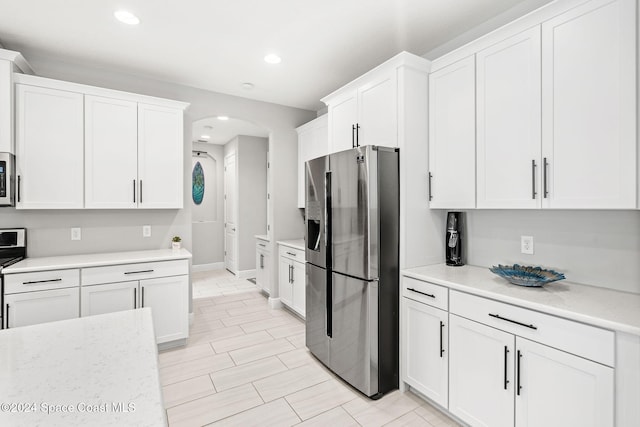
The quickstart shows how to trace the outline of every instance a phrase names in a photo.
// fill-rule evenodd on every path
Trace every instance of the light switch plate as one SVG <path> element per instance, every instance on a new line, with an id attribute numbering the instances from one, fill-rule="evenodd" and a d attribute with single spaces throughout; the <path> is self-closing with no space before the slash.
<path id="1" fill-rule="evenodd" d="M 151 237 L 151 226 L 149 225 L 143 225 L 142 230 L 143 237 Z"/>
<path id="2" fill-rule="evenodd" d="M 533 236 L 521 236 L 521 253 L 526 254 L 534 254 L 534 240 Z"/>
<path id="3" fill-rule="evenodd" d="M 81 228 L 77 227 L 73 227 L 72 229 L 71 227 L 71 240 L 75 240 L 77 241 L 81 240 Z"/>

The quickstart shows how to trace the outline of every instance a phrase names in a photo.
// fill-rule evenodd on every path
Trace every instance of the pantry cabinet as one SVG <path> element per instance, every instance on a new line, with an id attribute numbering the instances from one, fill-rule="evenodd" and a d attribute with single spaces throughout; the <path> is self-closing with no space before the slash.
<path id="1" fill-rule="evenodd" d="M 543 195 L 540 190 L 541 164 L 541 126 L 540 27 L 535 27 L 476 53 L 476 86 L 477 208 L 540 208 Z"/>
<path id="2" fill-rule="evenodd" d="M 72 288 L 54 289 L 5 295 L 4 302 L 6 303 L 4 308 L 5 328 L 9 329 L 15 327 L 26 326 L 41 323 L 77 318 L 79 315 L 79 289 L 77 286 Z"/>
<path id="3" fill-rule="evenodd" d="M 637 166 L 637 89 L 636 0 L 593 0 L 566 12 L 542 24 L 542 59 L 543 171 L 543 206 L 550 208 L 632 209 L 636 207 Z"/>
<path id="4" fill-rule="evenodd" d="M 84 180 L 83 162 L 84 130 L 83 112 L 84 108 L 82 94 L 70 91 L 16 84 L 16 208 L 21 209 L 69 209 L 82 208 L 84 204 L 83 184 Z"/>
<path id="5" fill-rule="evenodd" d="M 38 77 L 15 74 L 16 88 L 16 146 L 20 200 L 16 205 L 18 209 L 101 209 L 160 208 L 175 209 L 183 207 L 183 111 L 188 104 Z"/>
<path id="6" fill-rule="evenodd" d="M 428 195 L 430 208 L 466 209 L 475 207 L 475 58 L 471 56 L 428 75 L 429 77 L 429 162 L 428 171 L 429 190 Z"/>
<path id="7" fill-rule="evenodd" d="M 328 116 L 325 114 L 297 128 L 298 138 L 298 208 L 305 208 L 305 190 L 306 168 L 306 161 L 329 154 L 328 139 Z"/>

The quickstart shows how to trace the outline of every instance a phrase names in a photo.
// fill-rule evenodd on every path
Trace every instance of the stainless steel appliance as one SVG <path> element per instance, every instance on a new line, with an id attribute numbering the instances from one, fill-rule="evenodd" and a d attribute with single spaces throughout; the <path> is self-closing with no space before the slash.
<path id="1" fill-rule="evenodd" d="M 0 206 L 15 206 L 15 193 L 16 185 L 14 181 L 15 173 L 15 157 L 13 154 L 6 152 L 0 152 Z"/>
<path id="2" fill-rule="evenodd" d="M 15 229 L 0 229 L 0 299 L 1 307 L 0 328 L 4 330 L 7 316 L 6 312 L 7 308 L 4 299 L 4 278 L 2 274 L 2 269 L 19 261 L 26 257 L 26 229 L 21 228 Z"/>
<path id="3" fill-rule="evenodd" d="M 453 266 L 460 266 L 464 265 L 462 258 L 462 225 L 461 221 L 462 217 L 462 212 L 448 212 L 447 217 L 446 246 L 445 250 L 446 252 L 446 265 Z"/>
<path id="4" fill-rule="evenodd" d="M 399 164 L 398 149 L 372 146 L 363 146 L 308 161 L 306 168 L 306 346 L 321 362 L 367 396 L 377 398 L 398 387 L 399 259 Z"/>

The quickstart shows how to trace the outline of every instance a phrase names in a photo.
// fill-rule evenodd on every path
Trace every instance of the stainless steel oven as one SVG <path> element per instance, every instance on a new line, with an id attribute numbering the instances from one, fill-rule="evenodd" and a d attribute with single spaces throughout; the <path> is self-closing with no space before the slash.
<path id="1" fill-rule="evenodd" d="M 17 228 L 13 229 L 0 229 L 0 303 L 2 308 L 0 312 L 2 316 L 0 318 L 0 327 L 4 330 L 6 315 L 5 316 L 6 305 L 4 299 L 5 294 L 4 289 L 4 278 L 2 273 L 2 269 L 19 261 L 26 257 L 26 229 L 22 228 Z"/>

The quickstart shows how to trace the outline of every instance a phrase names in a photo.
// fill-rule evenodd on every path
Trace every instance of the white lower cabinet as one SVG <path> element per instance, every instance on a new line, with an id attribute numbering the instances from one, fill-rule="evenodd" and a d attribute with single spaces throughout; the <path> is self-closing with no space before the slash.
<path id="1" fill-rule="evenodd" d="M 153 279 L 140 280 L 140 307 L 151 307 L 156 340 L 158 344 L 183 339 L 188 337 L 189 324 L 188 323 L 188 292 L 189 280 L 187 275 Z"/>
<path id="2" fill-rule="evenodd" d="M 256 247 L 256 285 L 266 293 L 271 294 L 270 278 L 271 252 L 268 242 L 257 238 Z"/>
<path id="3" fill-rule="evenodd" d="M 5 314 L 6 320 L 5 326 L 7 329 L 16 327 L 25 326 L 41 323 L 77 318 L 79 315 L 79 289 L 77 286 L 72 288 L 57 289 L 20 293 L 5 295 Z"/>
<path id="4" fill-rule="evenodd" d="M 296 312 L 303 317 L 305 317 L 306 291 L 306 278 L 305 255 L 304 250 L 296 249 L 286 246 L 280 245 L 279 254 L 279 293 L 281 302 Z"/>
<path id="5" fill-rule="evenodd" d="M 404 339 L 406 343 L 405 352 L 405 381 L 413 388 L 444 407 L 448 406 L 448 334 L 448 312 L 409 299 L 404 297 L 404 326 L 405 330 Z"/>
<path id="6" fill-rule="evenodd" d="M 84 286 L 81 289 L 81 316 L 86 316 L 102 314 L 134 309 L 138 307 L 138 281 L 127 281 L 129 282 L 113 283 L 100 285 Z"/>

